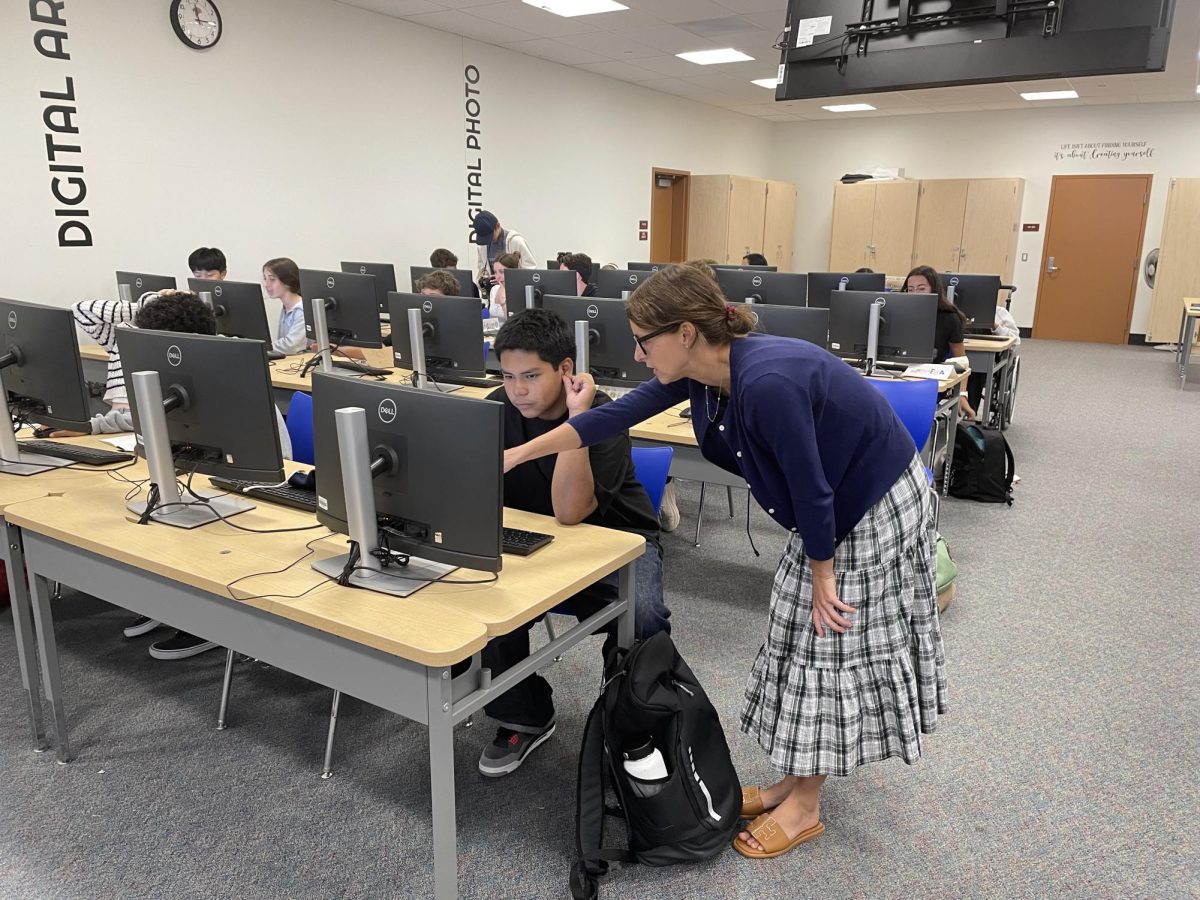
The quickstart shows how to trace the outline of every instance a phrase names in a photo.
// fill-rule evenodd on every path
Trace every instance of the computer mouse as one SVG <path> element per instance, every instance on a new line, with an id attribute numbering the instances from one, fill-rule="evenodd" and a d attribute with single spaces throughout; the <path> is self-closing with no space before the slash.
<path id="1" fill-rule="evenodd" d="M 679 417 L 686 419 L 690 419 L 692 414 L 690 407 L 688 407 L 679 412 Z"/>
<path id="2" fill-rule="evenodd" d="M 33 433 L 35 438 L 40 439 L 49 437 L 56 429 L 52 426 L 46 426 L 36 426 Z"/>

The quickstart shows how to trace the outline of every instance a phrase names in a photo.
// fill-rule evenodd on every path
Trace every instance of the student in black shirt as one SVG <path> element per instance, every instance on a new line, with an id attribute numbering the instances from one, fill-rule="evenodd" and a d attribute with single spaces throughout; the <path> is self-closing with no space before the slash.
<path id="1" fill-rule="evenodd" d="M 643 638 L 670 628 L 670 614 L 663 601 L 661 550 L 658 519 L 645 490 L 635 476 L 628 433 L 624 431 L 591 448 L 568 451 L 517 466 L 503 477 L 505 506 L 553 516 L 563 524 L 587 523 L 634 532 L 646 536 L 646 551 L 636 564 L 636 637 Z M 573 409 L 580 395 L 568 393 L 563 382 L 573 374 L 574 341 L 569 325 L 553 311 L 534 309 L 517 313 L 498 331 L 494 345 L 505 385 L 487 398 L 504 403 L 504 448 L 515 447 L 555 428 L 585 409 Z M 535 673 L 485 707 L 485 712 L 500 724 L 495 741 L 484 749 L 478 765 L 482 774 L 496 778 L 516 770 L 530 752 L 554 734 L 555 718 L 551 686 Z M 482 663 L 495 677 L 529 656 L 529 624 L 491 641 L 482 651 Z M 565 603 L 581 621 L 618 597 L 616 573 L 570 597 Z M 615 641 L 615 625 L 609 625 L 605 650 Z M 611 401 L 598 392 L 588 408 Z"/>
<path id="2" fill-rule="evenodd" d="M 570 253 L 559 260 L 559 270 L 570 270 L 576 272 L 576 290 L 578 296 L 590 297 L 597 296 L 597 289 L 595 285 L 590 283 L 593 269 L 593 262 L 587 254 L 581 253 Z"/>
<path id="3" fill-rule="evenodd" d="M 935 355 L 931 362 L 941 363 L 949 358 L 966 356 L 964 344 L 964 333 L 965 315 L 947 299 L 940 277 L 934 269 L 928 266 L 918 266 L 908 274 L 904 287 L 904 292 L 936 294 L 938 299 L 935 327 Z M 967 418 L 974 419 L 976 414 L 971 407 L 965 394 L 960 394 L 959 405 L 960 413 Z"/>

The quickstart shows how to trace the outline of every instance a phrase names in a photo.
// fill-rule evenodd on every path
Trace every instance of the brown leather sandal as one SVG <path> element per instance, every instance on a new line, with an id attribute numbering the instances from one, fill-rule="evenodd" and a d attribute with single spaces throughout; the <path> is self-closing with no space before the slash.
<path id="1" fill-rule="evenodd" d="M 825 832 L 824 824 L 819 822 L 790 840 L 783 829 L 770 814 L 765 813 L 755 819 L 746 829 L 763 849 L 758 851 L 738 837 L 733 840 L 733 848 L 745 857 L 755 859 L 767 859 L 782 855 L 800 844 L 815 839 Z"/>
<path id="2" fill-rule="evenodd" d="M 761 790 L 758 786 L 742 787 L 742 805 L 740 814 L 742 818 L 751 819 L 758 817 L 767 811 L 762 799 Z"/>

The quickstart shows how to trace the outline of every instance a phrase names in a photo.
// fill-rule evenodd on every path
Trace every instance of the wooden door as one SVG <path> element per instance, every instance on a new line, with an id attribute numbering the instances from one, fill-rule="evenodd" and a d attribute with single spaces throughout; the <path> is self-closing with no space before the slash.
<path id="1" fill-rule="evenodd" d="M 1096 176 L 1055 176 L 1053 180 L 1032 336 L 1040 338 L 1125 344 L 1128 338 L 1152 175 L 1100 175 Z"/>
<path id="2" fill-rule="evenodd" d="M 870 252 L 866 265 L 878 273 L 903 276 L 910 270 L 916 229 L 919 185 L 917 181 L 878 182 L 876 189 Z"/>
<path id="3" fill-rule="evenodd" d="M 676 170 L 655 168 L 652 173 L 649 256 L 648 261 L 659 262 L 681 262 L 686 258 L 689 173 Z"/>
<path id="4" fill-rule="evenodd" d="M 1147 331 L 1147 342 L 1173 343 L 1177 342 L 1183 298 L 1200 296 L 1200 221 L 1200 178 L 1183 178 L 1171 180 L 1164 219 L 1152 301 Z"/>
<path id="5" fill-rule="evenodd" d="M 740 176 L 730 176 L 729 223 L 727 246 L 723 257 L 717 257 L 719 262 L 740 264 L 743 256 L 751 252 L 760 252 L 764 231 L 767 184 L 764 180 Z"/>
<path id="6" fill-rule="evenodd" d="M 980 179 L 970 181 L 966 201 L 959 265 L 955 271 L 984 274 L 999 274 L 1003 283 L 1011 283 L 1014 267 L 1024 183 L 1023 179 Z"/>
<path id="7" fill-rule="evenodd" d="M 940 272 L 957 272 L 962 246 L 963 223 L 965 219 L 969 181 L 947 179 L 920 181 L 918 209 L 914 246 L 910 268 L 925 264 Z"/>
<path id="8" fill-rule="evenodd" d="M 768 181 L 766 188 L 766 201 L 764 221 L 764 229 L 761 252 L 765 255 L 769 264 L 776 265 L 780 272 L 792 272 L 796 199 L 797 190 L 795 185 L 789 182 Z"/>
<path id="9" fill-rule="evenodd" d="M 833 272 L 850 272 L 867 265 L 873 228 L 876 197 L 876 182 L 866 182 L 853 184 L 836 183 L 835 190 L 829 268 Z"/>
<path id="10" fill-rule="evenodd" d="M 687 249 L 692 258 L 711 258 L 722 262 L 728 245 L 729 225 L 730 175 L 695 175 L 690 178 L 687 225 Z"/>

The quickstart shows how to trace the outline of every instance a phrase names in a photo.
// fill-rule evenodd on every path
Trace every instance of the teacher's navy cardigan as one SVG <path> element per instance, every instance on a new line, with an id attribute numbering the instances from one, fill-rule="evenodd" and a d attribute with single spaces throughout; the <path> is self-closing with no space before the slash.
<path id="1" fill-rule="evenodd" d="M 687 378 L 666 385 L 653 378 L 619 399 L 569 419 L 586 447 L 617 431 L 628 428 L 687 399 L 691 408 L 691 421 L 703 457 L 722 468 L 745 479 L 758 504 L 783 527 L 799 534 L 811 559 L 831 559 L 836 546 L 889 490 L 911 463 L 917 448 L 886 400 L 861 374 L 838 358 L 808 342 L 753 333 L 732 342 L 730 356 L 731 379 L 728 400 L 722 399 L 718 409 L 717 390 Z"/>

